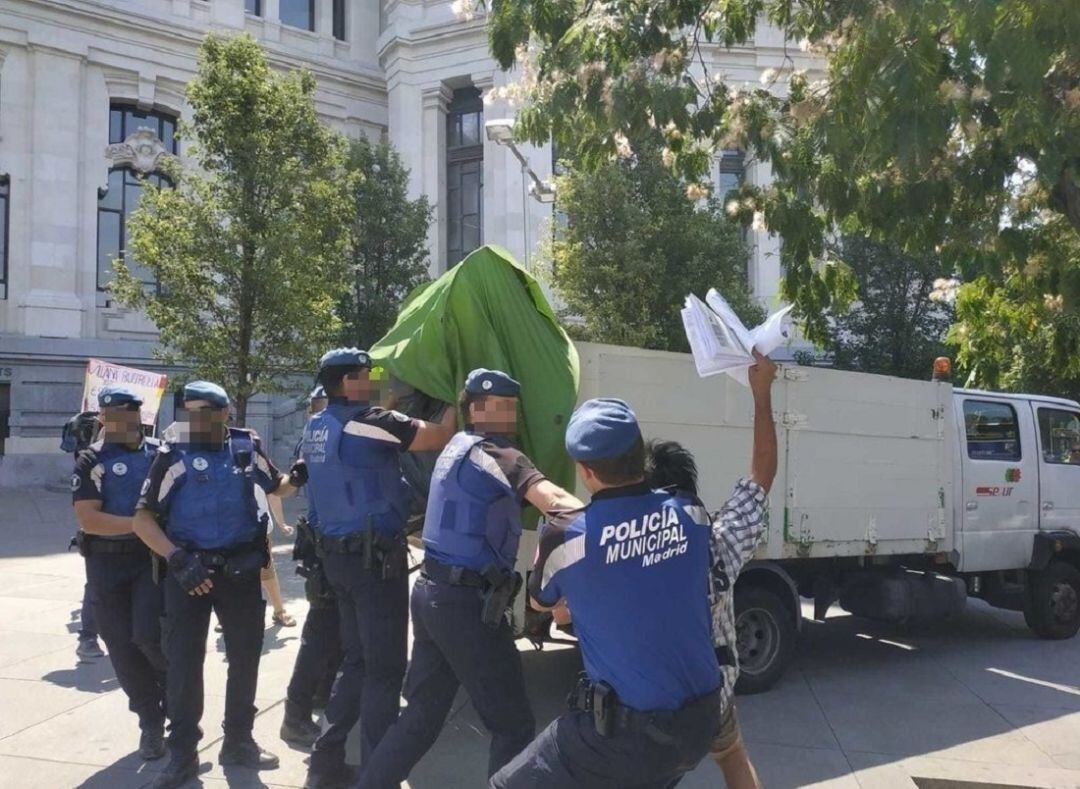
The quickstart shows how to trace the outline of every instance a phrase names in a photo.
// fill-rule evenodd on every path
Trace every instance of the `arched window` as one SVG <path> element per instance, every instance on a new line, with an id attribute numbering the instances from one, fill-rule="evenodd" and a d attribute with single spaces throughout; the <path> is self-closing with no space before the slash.
<path id="1" fill-rule="evenodd" d="M 110 108 L 109 147 L 106 152 L 114 165 L 109 172 L 107 187 L 98 191 L 97 262 L 97 289 L 103 292 L 114 277 L 113 260 L 124 259 L 133 273 L 149 286 L 156 286 L 153 274 L 136 261 L 126 259 L 127 220 L 138 204 L 144 186 L 148 183 L 158 186 L 171 185 L 166 177 L 155 171 L 163 156 L 176 155 L 178 149 L 176 137 L 176 116 L 158 111 L 144 111 L 132 106 L 113 104 Z"/>

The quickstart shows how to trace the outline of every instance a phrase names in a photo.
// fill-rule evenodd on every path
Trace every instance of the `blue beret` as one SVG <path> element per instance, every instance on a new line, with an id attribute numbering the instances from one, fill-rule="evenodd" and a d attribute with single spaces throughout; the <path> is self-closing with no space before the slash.
<path id="1" fill-rule="evenodd" d="M 338 348 L 328 351 L 320 358 L 318 370 L 320 372 L 333 367 L 352 367 L 371 368 L 371 362 L 370 355 L 365 351 L 352 346 L 348 348 Z"/>
<path id="2" fill-rule="evenodd" d="M 479 395 L 489 395 L 509 397 L 518 397 L 520 393 L 520 384 L 508 375 L 500 371 L 478 368 L 468 374 L 465 384 L 465 391 L 470 394 Z"/>
<path id="3" fill-rule="evenodd" d="M 142 405 L 143 401 L 142 397 L 132 390 L 126 387 L 114 385 L 104 386 L 99 392 L 98 397 L 98 403 L 99 407 L 111 407 L 126 406 L 130 404 Z"/>
<path id="4" fill-rule="evenodd" d="M 196 400 L 206 400 L 212 407 L 223 408 L 229 406 L 229 399 L 225 390 L 220 386 L 214 383 L 206 381 L 193 381 L 184 386 L 183 397 L 184 402 Z"/>
<path id="5" fill-rule="evenodd" d="M 574 412 L 569 421 L 565 439 L 566 449 L 575 461 L 603 460 L 618 457 L 630 450 L 642 436 L 635 414 L 628 404 L 622 400 L 611 398 L 599 398 L 586 401 Z"/>
<path id="6" fill-rule="evenodd" d="M 316 385 L 309 395 L 309 403 L 314 400 L 319 399 L 327 399 L 327 393 L 322 385 Z"/>

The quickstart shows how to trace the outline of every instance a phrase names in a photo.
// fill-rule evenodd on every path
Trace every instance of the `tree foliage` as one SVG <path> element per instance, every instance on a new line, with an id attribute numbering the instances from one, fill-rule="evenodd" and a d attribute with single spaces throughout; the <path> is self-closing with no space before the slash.
<path id="1" fill-rule="evenodd" d="M 221 382 L 236 402 L 239 422 L 245 423 L 247 399 L 255 392 L 280 391 L 289 372 L 311 370 L 321 351 L 337 338 L 340 324 L 334 310 L 348 283 L 347 251 L 353 211 L 351 196 L 354 178 L 343 172 L 342 141 L 317 118 L 313 100 L 315 80 L 308 72 L 275 73 L 269 68 L 264 52 L 249 35 L 228 39 L 210 35 L 201 46 L 197 76 L 186 88 L 193 121 L 181 125 L 181 138 L 191 141 L 185 152 L 193 166 L 170 169 L 175 188 L 146 188 L 138 208 L 129 220 L 128 254 L 152 271 L 160 287 L 148 290 L 120 259 L 114 263 L 117 275 L 113 289 L 121 303 L 144 309 L 160 330 L 160 356 L 168 362 L 190 368 L 192 375 Z"/>
<path id="2" fill-rule="evenodd" d="M 913 257 L 902 254 L 895 247 L 879 244 L 856 236 L 842 240 L 841 253 L 850 266 L 859 289 L 859 300 L 848 310 L 828 315 L 830 322 L 829 336 L 824 346 L 835 368 L 918 379 L 929 379 L 934 358 L 951 353 L 944 338 L 955 315 L 952 306 L 941 297 L 948 294 L 940 288 L 941 262 L 934 256 Z"/>
<path id="3" fill-rule="evenodd" d="M 368 348 L 390 328 L 405 297 L 427 278 L 429 268 L 427 238 L 431 209 L 426 196 L 411 201 L 408 196 L 408 172 L 390 143 L 384 140 L 376 144 L 362 138 L 351 142 L 347 166 L 360 177 L 354 195 L 355 215 L 351 256 L 353 267 L 351 287 L 341 306 L 343 343 Z"/>
<path id="4" fill-rule="evenodd" d="M 1068 308 L 1066 297 L 1052 288 L 1043 266 L 1080 270 L 1080 247 L 1073 231 L 1060 221 L 1050 223 L 1035 240 L 1035 248 L 1023 268 L 1008 265 L 998 277 L 982 276 L 958 289 L 956 320 L 948 338 L 959 347 L 958 360 L 964 369 L 968 384 L 982 387 L 1047 394 L 1080 399 L 1080 311 Z"/>
<path id="5" fill-rule="evenodd" d="M 833 231 L 896 243 L 907 255 L 935 254 L 968 282 L 984 275 L 998 284 L 1017 277 L 1032 281 L 1022 289 L 1063 296 L 1063 314 L 1080 315 L 1080 271 L 1075 258 L 1043 259 L 1035 272 L 1026 265 L 1049 227 L 1076 238 L 1080 224 L 1080 3 L 1042 0 L 814 0 L 492 0 L 488 32 L 493 53 L 504 68 L 519 67 L 527 101 L 518 116 L 518 134 L 537 143 L 553 135 L 559 146 L 593 167 L 620 153 L 621 142 L 653 127 L 663 132 L 675 170 L 689 178 L 702 178 L 716 148 L 737 147 L 770 164 L 776 180 L 766 188 L 745 187 L 736 207 L 745 222 L 756 212 L 783 238 L 784 295 L 793 300 L 811 339 L 827 339 L 829 312 L 845 305 L 856 294 L 850 268 L 828 254 L 827 237 Z M 715 64 L 729 47 L 753 43 L 761 20 L 767 20 L 790 44 L 776 72 L 763 74 L 764 86 L 731 86 Z"/>
<path id="6" fill-rule="evenodd" d="M 743 320 L 751 325 L 765 317 L 747 291 L 746 266 L 749 254 L 738 225 L 727 219 L 718 200 L 710 199 L 700 206 L 686 196 L 685 184 L 663 166 L 658 145 L 643 142 L 633 156 L 590 170 L 572 169 L 558 180 L 558 208 L 566 215 L 563 229 L 552 245 L 553 287 L 566 305 L 566 313 L 584 321 L 578 336 L 591 341 L 675 351 L 689 350 L 679 312 L 688 291 L 702 296 L 711 286 L 720 290 Z"/>

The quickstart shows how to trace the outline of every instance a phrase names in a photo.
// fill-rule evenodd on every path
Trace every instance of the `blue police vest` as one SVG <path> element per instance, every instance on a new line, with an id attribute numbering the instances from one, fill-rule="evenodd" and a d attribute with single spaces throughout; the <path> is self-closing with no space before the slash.
<path id="1" fill-rule="evenodd" d="M 426 555 L 440 562 L 479 571 L 494 561 L 505 569 L 512 569 L 516 562 L 518 546 L 522 531 L 521 508 L 513 490 L 506 481 L 479 469 L 469 460 L 472 449 L 485 440 L 485 436 L 462 432 L 456 435 L 442 452 L 433 471 L 427 504 L 423 534 Z"/>
<path id="2" fill-rule="evenodd" d="M 713 647 L 711 612 L 709 606 L 709 530 L 707 514 L 696 500 L 660 491 L 644 491 L 637 495 L 596 496 L 569 531 L 584 532 L 584 556 L 554 578 L 560 592 L 566 597 L 572 611 L 586 671 L 593 682 L 604 681 L 613 686 L 624 703 L 638 710 L 676 709 L 689 700 L 710 693 L 722 684 L 722 677 Z"/>
<path id="3" fill-rule="evenodd" d="M 133 517 L 143 482 L 146 478 L 158 448 L 157 442 L 147 438 L 139 448 L 133 449 L 123 444 L 105 443 L 97 454 L 98 462 L 103 466 L 104 472 L 101 481 L 102 511 L 111 515 L 126 517 Z"/>
<path id="4" fill-rule="evenodd" d="M 402 475 L 397 449 L 376 440 L 356 437 L 355 453 L 350 452 L 350 462 L 346 464 L 341 455 L 346 424 L 366 410 L 368 406 L 331 403 L 325 410 L 312 416 L 305 427 L 301 453 L 309 472 L 307 489 L 317 515 L 317 528 L 325 536 L 342 537 L 374 527 L 379 533 L 396 534 L 404 528 L 408 512 L 408 489 Z"/>
<path id="5" fill-rule="evenodd" d="M 184 484 L 178 490 L 169 510 L 167 521 L 167 533 L 172 540 L 190 548 L 209 549 L 226 548 L 253 541 L 261 533 L 265 534 L 265 524 L 260 518 L 254 492 L 254 444 L 250 431 L 230 427 L 227 444 L 218 450 L 184 447 L 175 450 L 184 464 Z"/>

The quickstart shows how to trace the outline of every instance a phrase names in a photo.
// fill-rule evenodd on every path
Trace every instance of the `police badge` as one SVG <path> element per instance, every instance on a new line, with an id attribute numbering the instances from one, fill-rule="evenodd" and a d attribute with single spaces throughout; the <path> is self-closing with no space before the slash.
<path id="1" fill-rule="evenodd" d="M 120 476 L 126 475 L 128 468 L 126 464 L 122 462 L 115 462 L 112 467 L 112 471 L 115 475 Z"/>

